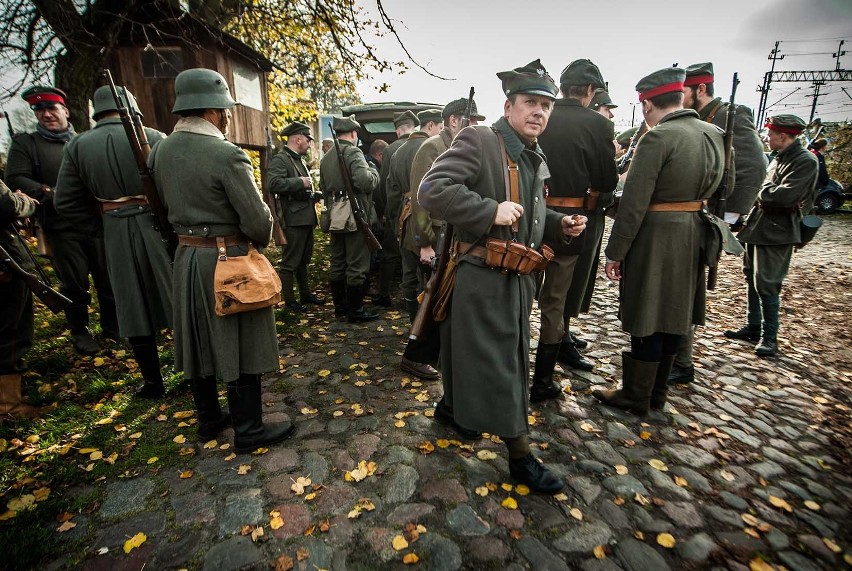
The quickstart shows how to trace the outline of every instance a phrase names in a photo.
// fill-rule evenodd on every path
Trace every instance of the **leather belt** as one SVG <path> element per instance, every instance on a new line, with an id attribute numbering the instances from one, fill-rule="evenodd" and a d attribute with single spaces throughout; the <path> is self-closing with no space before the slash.
<path id="1" fill-rule="evenodd" d="M 183 235 L 178 235 L 178 244 L 188 246 L 206 248 L 217 248 L 217 236 L 207 237 Z M 249 243 L 248 238 L 242 234 L 223 236 L 226 246 L 243 245 Z"/>
<path id="2" fill-rule="evenodd" d="M 694 212 L 701 211 L 706 206 L 706 202 L 700 200 L 698 201 L 666 202 L 651 203 L 647 209 L 648 212 Z"/>
<path id="3" fill-rule="evenodd" d="M 786 207 L 770 206 L 768 205 L 764 206 L 761 202 L 757 205 L 760 209 L 769 214 L 787 214 L 797 212 L 799 209 L 799 205 Z"/>
<path id="4" fill-rule="evenodd" d="M 564 197 L 548 196 L 546 199 L 546 205 L 551 206 L 567 208 L 582 208 L 585 204 L 585 197 Z"/>
<path id="5" fill-rule="evenodd" d="M 471 244 L 472 243 L 458 242 L 458 255 L 471 255 L 485 260 L 487 254 L 487 250 L 484 246 Z"/>
<path id="6" fill-rule="evenodd" d="M 116 200 L 100 201 L 99 203 L 102 214 L 127 206 L 136 205 L 143 205 L 147 206 L 148 202 L 143 198 L 138 198 L 130 197 L 122 200 Z"/>

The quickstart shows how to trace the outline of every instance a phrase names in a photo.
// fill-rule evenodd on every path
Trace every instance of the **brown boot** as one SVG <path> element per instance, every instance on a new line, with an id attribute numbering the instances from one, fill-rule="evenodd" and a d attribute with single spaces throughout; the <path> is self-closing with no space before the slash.
<path id="1" fill-rule="evenodd" d="M 666 399 L 668 390 L 668 381 L 676 355 L 663 355 L 656 373 L 654 384 L 651 394 L 650 401 L 650 408 L 654 410 L 658 410 L 662 411 L 666 403 Z"/>
<path id="2" fill-rule="evenodd" d="M 41 408 L 22 403 L 21 384 L 22 378 L 20 374 L 6 374 L 0 376 L 0 416 L 7 416 L 19 418 L 32 418 L 40 414 Z"/>
<path id="3" fill-rule="evenodd" d="M 604 404 L 634 413 L 641 416 L 647 414 L 649 409 L 651 392 L 654 387 L 656 375 L 660 362 L 645 362 L 634 359 L 629 352 L 622 352 L 623 376 L 623 388 L 618 390 L 593 390 L 592 395 Z"/>

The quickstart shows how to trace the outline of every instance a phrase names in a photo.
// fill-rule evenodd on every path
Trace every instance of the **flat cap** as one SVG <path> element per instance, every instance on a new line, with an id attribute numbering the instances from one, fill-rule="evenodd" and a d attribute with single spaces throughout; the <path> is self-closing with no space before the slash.
<path id="1" fill-rule="evenodd" d="M 344 133 L 360 129 L 361 125 L 356 121 L 354 115 L 350 115 L 349 117 L 343 117 L 335 116 L 333 119 L 333 130 L 337 133 Z"/>
<path id="2" fill-rule="evenodd" d="M 441 110 L 437 109 L 427 109 L 421 111 L 417 113 L 418 123 L 421 127 L 425 126 L 429 121 L 436 123 L 442 123 L 442 114 Z"/>
<path id="3" fill-rule="evenodd" d="M 418 117 L 411 111 L 410 110 L 395 114 L 393 118 L 393 122 L 395 127 L 399 127 L 403 125 L 408 124 L 414 126 L 418 124 Z"/>
<path id="4" fill-rule="evenodd" d="M 562 72 L 560 76 L 560 84 L 565 85 L 587 85 L 591 84 L 594 88 L 606 89 L 606 84 L 599 69 L 591 60 L 585 59 L 578 59 L 571 62 Z"/>
<path id="5" fill-rule="evenodd" d="M 30 106 L 34 110 L 52 106 L 56 104 L 60 104 L 64 106 L 67 96 L 65 92 L 55 87 L 36 85 L 29 88 L 20 95 Z"/>
<path id="6" fill-rule="evenodd" d="M 671 67 L 656 71 L 644 77 L 637 83 L 635 88 L 639 95 L 639 102 L 661 95 L 673 92 L 683 91 L 685 72 L 682 68 Z"/>
<path id="7" fill-rule="evenodd" d="M 691 65 L 685 68 L 686 78 L 684 82 L 684 86 L 694 86 L 702 83 L 709 84 L 714 82 L 714 77 L 713 64 L 708 62 Z"/>
<path id="8" fill-rule="evenodd" d="M 515 94 L 524 93 L 542 96 L 555 99 L 558 92 L 558 88 L 538 58 L 524 66 L 507 71 L 497 73 L 497 77 L 501 80 L 503 91 L 507 98 Z"/>
<path id="9" fill-rule="evenodd" d="M 605 106 L 609 108 L 617 108 L 618 106 L 613 103 L 607 90 L 605 89 L 597 89 L 593 98 L 588 107 L 596 111 L 600 106 Z"/>
<path id="10" fill-rule="evenodd" d="M 771 130 L 793 135 L 798 135 L 802 133 L 808 124 L 798 116 L 790 114 L 780 114 L 768 117 L 766 122 L 765 127 Z"/>
<path id="11" fill-rule="evenodd" d="M 286 136 L 297 135 L 299 134 L 304 135 L 311 140 L 313 140 L 310 129 L 308 125 L 298 121 L 294 121 L 289 124 L 283 128 L 281 132 L 281 136 Z"/>
<path id="12" fill-rule="evenodd" d="M 444 120 L 448 119 L 451 115 L 463 115 L 466 111 L 468 102 L 468 98 L 460 98 L 450 102 L 442 109 L 442 116 Z M 471 119 L 474 119 L 478 121 L 484 121 L 485 117 L 478 114 L 478 112 L 475 100 L 471 103 Z"/>

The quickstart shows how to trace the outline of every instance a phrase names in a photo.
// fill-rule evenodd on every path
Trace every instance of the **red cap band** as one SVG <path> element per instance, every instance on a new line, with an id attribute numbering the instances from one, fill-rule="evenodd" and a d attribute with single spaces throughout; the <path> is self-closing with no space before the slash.
<path id="1" fill-rule="evenodd" d="M 714 82 L 714 76 L 709 74 L 703 75 L 698 75 L 686 78 L 684 82 L 684 86 L 692 86 L 697 85 L 702 83 L 709 84 Z"/>
<path id="2" fill-rule="evenodd" d="M 672 92 L 682 91 L 684 86 L 684 82 L 676 82 L 659 86 L 639 94 L 639 100 L 640 102 L 660 95 Z"/>
<path id="3" fill-rule="evenodd" d="M 57 103 L 65 105 L 65 101 L 63 97 L 58 94 L 54 93 L 44 92 L 46 93 L 39 93 L 33 94 L 26 98 L 26 101 L 31 105 L 43 102 L 48 102 Z"/>
<path id="4" fill-rule="evenodd" d="M 768 120 L 764 126 L 764 127 L 775 131 L 787 134 L 794 135 L 798 135 L 802 133 L 803 129 L 792 127 L 783 127 L 770 123 Z"/>

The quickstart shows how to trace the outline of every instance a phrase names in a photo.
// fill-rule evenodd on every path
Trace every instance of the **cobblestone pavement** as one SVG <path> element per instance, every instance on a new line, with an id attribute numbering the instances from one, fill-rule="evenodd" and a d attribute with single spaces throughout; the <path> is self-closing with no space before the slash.
<path id="1" fill-rule="evenodd" d="M 599 405 L 589 394 L 593 386 L 612 386 L 620 376 L 620 352 L 629 345 L 616 317 L 616 289 L 601 275 L 592 313 L 576 323 L 597 366 L 592 373 L 563 372 L 564 400 L 532 407 L 534 453 L 567 480 L 563 496 L 545 497 L 512 487 L 503 445 L 486 438 L 465 448 L 430 418 L 431 405 L 440 398 L 440 382 L 422 382 L 401 374 L 397 366 L 407 335 L 407 319 L 401 311 L 387 311 L 381 321 L 357 326 L 335 321 L 329 306 L 307 317 L 314 328 L 307 338 L 282 348 L 283 373 L 265 380 L 266 421 L 290 419 L 298 425 L 298 437 L 261 455 L 230 456 L 230 450 L 198 448 L 193 478 L 165 472 L 105 483 L 105 501 L 89 515 L 80 515 L 70 537 L 92 536 L 84 569 L 199 568 L 206 570 L 257 569 L 415 569 L 589 570 L 746 569 L 832 570 L 850 567 L 852 548 L 850 509 L 852 483 L 848 436 L 850 397 L 850 269 L 852 265 L 852 216 L 829 217 L 817 240 L 795 256 L 782 303 L 781 356 L 760 361 L 746 343 L 727 341 L 720 332 L 743 323 L 745 291 L 738 258 L 724 259 L 718 289 L 709 295 L 708 325 L 697 334 L 697 383 L 671 392 L 668 410 L 641 418 Z M 148 540 L 128 556 L 120 550 L 125 539 L 143 531 Z M 239 534 L 245 525 L 262 525 L 262 537 Z M 301 494 L 295 484 L 302 476 L 312 481 Z M 229 431 L 218 442 L 230 442 Z"/>

